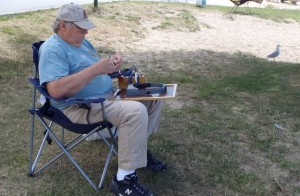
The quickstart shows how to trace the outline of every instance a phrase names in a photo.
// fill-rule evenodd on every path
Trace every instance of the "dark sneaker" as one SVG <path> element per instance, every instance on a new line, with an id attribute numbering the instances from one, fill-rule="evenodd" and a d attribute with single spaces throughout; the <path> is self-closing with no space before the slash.
<path id="1" fill-rule="evenodd" d="M 138 182 L 138 180 L 136 172 L 133 172 L 135 173 L 125 176 L 124 180 L 120 181 L 117 181 L 116 174 L 113 178 L 111 185 L 111 192 L 115 194 L 117 196 L 127 196 L 125 195 L 132 196 L 153 196 L 153 194 L 151 192 Z"/>
<path id="2" fill-rule="evenodd" d="M 166 164 L 164 162 L 160 161 L 153 157 L 153 156 L 149 150 L 147 152 L 147 165 L 146 169 L 149 171 L 155 172 L 155 173 L 159 172 L 163 172 L 166 171 Z"/>

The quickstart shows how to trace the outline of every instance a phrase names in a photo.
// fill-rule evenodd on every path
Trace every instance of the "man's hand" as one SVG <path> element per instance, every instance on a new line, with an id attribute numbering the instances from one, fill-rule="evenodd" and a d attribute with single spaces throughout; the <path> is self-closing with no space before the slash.
<path id="1" fill-rule="evenodd" d="M 119 55 L 113 55 L 107 58 L 104 58 L 97 62 L 97 63 L 99 67 L 100 74 L 110 74 L 112 73 L 120 70 L 122 65 L 122 57 Z"/>
<path id="2" fill-rule="evenodd" d="M 110 57 L 110 58 L 115 66 L 115 71 L 116 71 L 120 70 L 122 65 L 123 61 L 121 56 L 117 54 L 113 55 Z"/>

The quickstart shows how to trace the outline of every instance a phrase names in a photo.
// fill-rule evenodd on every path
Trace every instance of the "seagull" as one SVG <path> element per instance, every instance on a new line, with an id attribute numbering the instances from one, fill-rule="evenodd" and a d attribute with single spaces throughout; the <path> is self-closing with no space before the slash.
<path id="1" fill-rule="evenodd" d="M 280 51 L 280 47 L 282 47 L 278 44 L 276 47 L 276 50 L 267 56 L 267 60 L 269 58 L 273 58 L 273 61 L 275 61 L 275 59 L 278 55 L 279 57 Z"/>

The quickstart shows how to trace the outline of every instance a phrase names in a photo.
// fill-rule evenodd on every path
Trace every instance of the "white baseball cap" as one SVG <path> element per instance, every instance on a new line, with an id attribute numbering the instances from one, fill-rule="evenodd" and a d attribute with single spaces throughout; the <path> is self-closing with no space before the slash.
<path id="1" fill-rule="evenodd" d="M 61 7 L 58 12 L 56 17 L 58 20 L 62 20 L 68 22 L 72 22 L 81 28 L 87 30 L 96 27 L 94 23 L 89 20 L 86 11 L 80 5 L 71 3 L 72 4 L 66 4 Z"/>

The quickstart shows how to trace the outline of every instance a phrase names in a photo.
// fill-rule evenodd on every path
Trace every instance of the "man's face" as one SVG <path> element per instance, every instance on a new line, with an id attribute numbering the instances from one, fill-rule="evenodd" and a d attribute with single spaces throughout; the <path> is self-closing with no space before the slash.
<path id="1" fill-rule="evenodd" d="M 88 32 L 88 30 L 84 29 L 83 29 L 79 27 L 75 24 L 71 22 L 68 22 L 62 21 L 61 28 L 62 32 L 61 30 L 62 35 L 60 34 L 61 37 L 67 42 L 76 47 L 80 47 L 80 46 L 82 42 L 85 37 L 85 36 Z"/>

